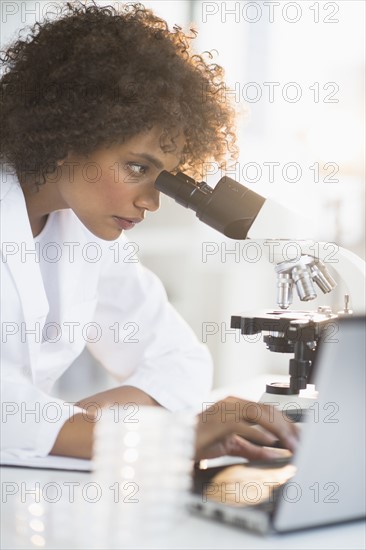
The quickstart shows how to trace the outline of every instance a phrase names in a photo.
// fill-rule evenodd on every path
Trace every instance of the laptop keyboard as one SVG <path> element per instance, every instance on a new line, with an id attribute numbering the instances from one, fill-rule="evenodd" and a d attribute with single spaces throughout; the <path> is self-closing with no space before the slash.
<path id="1" fill-rule="evenodd" d="M 200 470 L 196 468 L 194 479 L 194 492 L 205 499 L 223 503 L 237 507 L 250 507 L 270 513 L 274 510 L 276 503 L 281 495 L 282 487 L 292 474 L 283 474 L 285 467 L 291 465 L 291 457 L 280 457 L 270 461 L 254 461 L 247 464 L 243 463 L 235 466 L 219 467 Z M 250 491 L 250 485 L 258 485 L 258 490 L 263 492 L 263 498 L 256 500 L 256 496 L 243 492 L 247 482 Z M 233 488 L 237 483 L 241 483 L 241 487 L 235 495 L 235 499 L 233 501 L 229 492 L 233 493 Z M 224 486 L 224 494 L 220 493 L 220 487 Z M 239 468 L 233 473 L 233 468 Z M 205 493 L 207 487 L 209 488 L 209 492 Z M 240 471 L 241 466 L 246 470 Z M 225 492 L 227 487 L 228 491 L 228 496 Z M 269 485 L 269 481 L 274 482 Z M 223 477 L 219 476 L 223 473 Z M 244 494 L 244 498 L 240 497 Z"/>

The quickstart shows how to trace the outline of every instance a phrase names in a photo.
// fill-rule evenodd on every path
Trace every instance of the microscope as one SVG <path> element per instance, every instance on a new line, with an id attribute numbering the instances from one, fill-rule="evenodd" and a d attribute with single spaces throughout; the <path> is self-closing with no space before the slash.
<path id="1" fill-rule="evenodd" d="M 336 245 L 336 257 L 330 264 L 337 276 L 345 282 L 349 290 L 345 295 L 343 309 L 334 314 L 327 305 L 314 310 L 290 310 L 295 291 L 301 302 L 308 302 L 316 298 L 316 286 L 324 293 L 330 293 L 337 285 L 327 266 L 327 261 L 332 255 L 329 250 L 329 243 L 304 239 L 305 232 L 296 233 L 295 229 L 290 241 L 288 233 L 284 233 L 284 228 L 290 226 L 295 228 L 294 217 L 290 211 L 276 202 L 263 197 L 225 175 L 213 189 L 206 182 L 198 182 L 181 172 L 175 175 L 163 170 L 155 182 L 156 189 L 169 196 L 181 205 L 194 211 L 199 219 L 227 237 L 238 240 L 253 239 L 261 245 L 275 267 L 277 302 L 277 308 L 260 312 L 238 314 L 231 317 L 231 328 L 240 330 L 243 335 L 263 334 L 263 339 L 267 349 L 273 352 L 292 354 L 289 363 L 289 383 L 268 383 L 260 401 L 274 404 L 291 416 L 291 405 L 293 416 L 298 420 L 297 415 L 311 406 L 317 395 L 312 382 L 317 351 L 320 340 L 336 342 L 337 320 L 340 316 L 351 315 L 350 296 L 352 292 L 352 306 L 356 313 L 365 313 L 365 262 L 353 253 Z M 268 221 L 275 238 L 268 239 Z"/>

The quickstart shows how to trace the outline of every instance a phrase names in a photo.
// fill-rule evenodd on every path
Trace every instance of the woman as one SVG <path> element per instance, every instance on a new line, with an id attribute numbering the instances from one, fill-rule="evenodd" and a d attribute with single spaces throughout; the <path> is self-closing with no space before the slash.
<path id="1" fill-rule="evenodd" d="M 1 81 L 2 235 L 2 431 L 2 450 L 22 457 L 54 454 L 78 457 L 91 457 L 95 408 L 132 402 L 142 405 L 162 406 L 172 410 L 195 408 L 204 400 L 211 383 L 211 361 L 205 348 L 198 343 L 190 329 L 170 306 L 158 278 L 139 265 L 123 232 L 143 220 L 146 212 L 158 209 L 160 197 L 153 184 L 161 170 L 198 172 L 201 164 L 210 159 L 221 162 L 227 153 L 235 154 L 235 137 L 232 131 L 233 112 L 220 91 L 223 87 L 222 69 L 189 52 L 189 38 L 177 27 L 170 33 L 166 23 L 140 5 L 125 5 L 118 11 L 93 5 L 75 7 L 67 3 L 59 19 L 35 24 L 29 36 L 10 45 L 2 57 L 6 67 Z M 254 437 L 246 402 L 236 400 L 241 412 L 236 422 L 223 420 L 220 407 L 198 417 L 197 457 L 231 453 L 257 458 L 271 456 L 271 452 L 234 434 Z M 121 382 L 119 387 L 83 399 L 73 406 L 51 397 L 53 384 L 87 345 L 92 354 Z M 265 407 L 257 405 L 256 420 L 263 428 L 254 438 L 261 446 L 279 439 L 292 451 L 296 446 L 296 433 L 293 425 Z M 232 397 L 220 405 L 232 405 Z"/>

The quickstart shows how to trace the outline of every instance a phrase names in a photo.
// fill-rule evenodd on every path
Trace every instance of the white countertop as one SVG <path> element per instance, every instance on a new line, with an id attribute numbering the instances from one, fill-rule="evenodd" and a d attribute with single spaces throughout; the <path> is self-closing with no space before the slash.
<path id="1" fill-rule="evenodd" d="M 56 548 L 80 549 L 90 548 L 91 516 L 90 511 L 94 505 L 83 503 L 74 514 L 64 502 L 69 499 L 71 485 L 82 488 L 89 484 L 93 484 L 94 474 L 82 472 L 3 467 L 0 470 L 2 488 L 1 517 L 1 547 L 5 549 Z M 212 521 L 191 516 L 187 513 L 175 527 L 166 533 L 153 537 L 147 534 L 139 539 L 138 547 L 149 549 L 279 549 L 343 549 L 365 549 L 365 521 L 359 521 L 346 524 L 291 533 L 264 537 Z M 54 487 L 58 488 L 61 498 L 55 503 L 47 502 L 42 514 L 34 508 L 32 514 L 31 505 L 36 496 L 32 489 L 47 495 L 47 500 L 52 500 Z M 94 540 L 95 548 L 101 548 L 105 550 L 112 546 L 100 545 Z M 127 548 L 132 547 L 121 545 L 117 548 Z M 92 498 L 92 491 L 88 494 Z"/>
<path id="2" fill-rule="evenodd" d="M 121 514 L 131 509 L 104 506 L 103 497 L 101 497 L 98 509 L 96 503 L 85 501 L 93 498 L 93 485 L 96 485 L 95 474 L 91 472 L 28 468 L 3 466 L 0 470 L 2 492 L 1 505 L 1 548 L 9 550 L 38 548 L 57 549 L 106 549 L 115 548 L 164 549 L 248 549 L 252 550 L 276 549 L 357 550 L 366 548 L 365 521 L 360 521 L 284 534 L 275 534 L 264 537 L 241 529 L 184 513 L 178 522 L 169 530 L 159 534 L 148 533 L 145 525 L 141 525 L 136 535 L 140 537 L 128 542 L 118 539 L 113 543 L 114 528 L 111 527 L 110 541 L 98 531 L 98 524 L 104 524 L 99 519 L 108 520 L 110 526 L 121 525 Z M 273 375 L 266 375 L 252 380 L 245 388 L 245 393 L 238 388 L 229 388 L 217 390 L 211 394 L 213 401 L 230 394 L 256 399 L 260 397 L 266 382 L 270 381 Z M 75 490 L 75 501 L 70 505 L 70 493 Z M 76 498 L 88 488 L 87 498 Z M 40 504 L 31 506 L 37 498 Z"/>

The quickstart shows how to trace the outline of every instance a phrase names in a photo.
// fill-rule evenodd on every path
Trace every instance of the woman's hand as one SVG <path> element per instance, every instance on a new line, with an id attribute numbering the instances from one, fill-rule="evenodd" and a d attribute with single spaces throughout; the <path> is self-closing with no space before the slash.
<path id="1" fill-rule="evenodd" d="M 291 421 L 280 411 L 273 406 L 244 400 L 234 397 L 229 397 L 214 404 L 198 415 L 196 442 L 196 460 L 207 458 L 212 458 L 224 455 L 240 456 L 253 460 L 269 460 L 279 456 L 279 451 L 275 449 L 264 448 L 275 444 L 278 440 L 282 447 L 292 452 L 296 450 L 299 433 L 295 424 Z"/>

